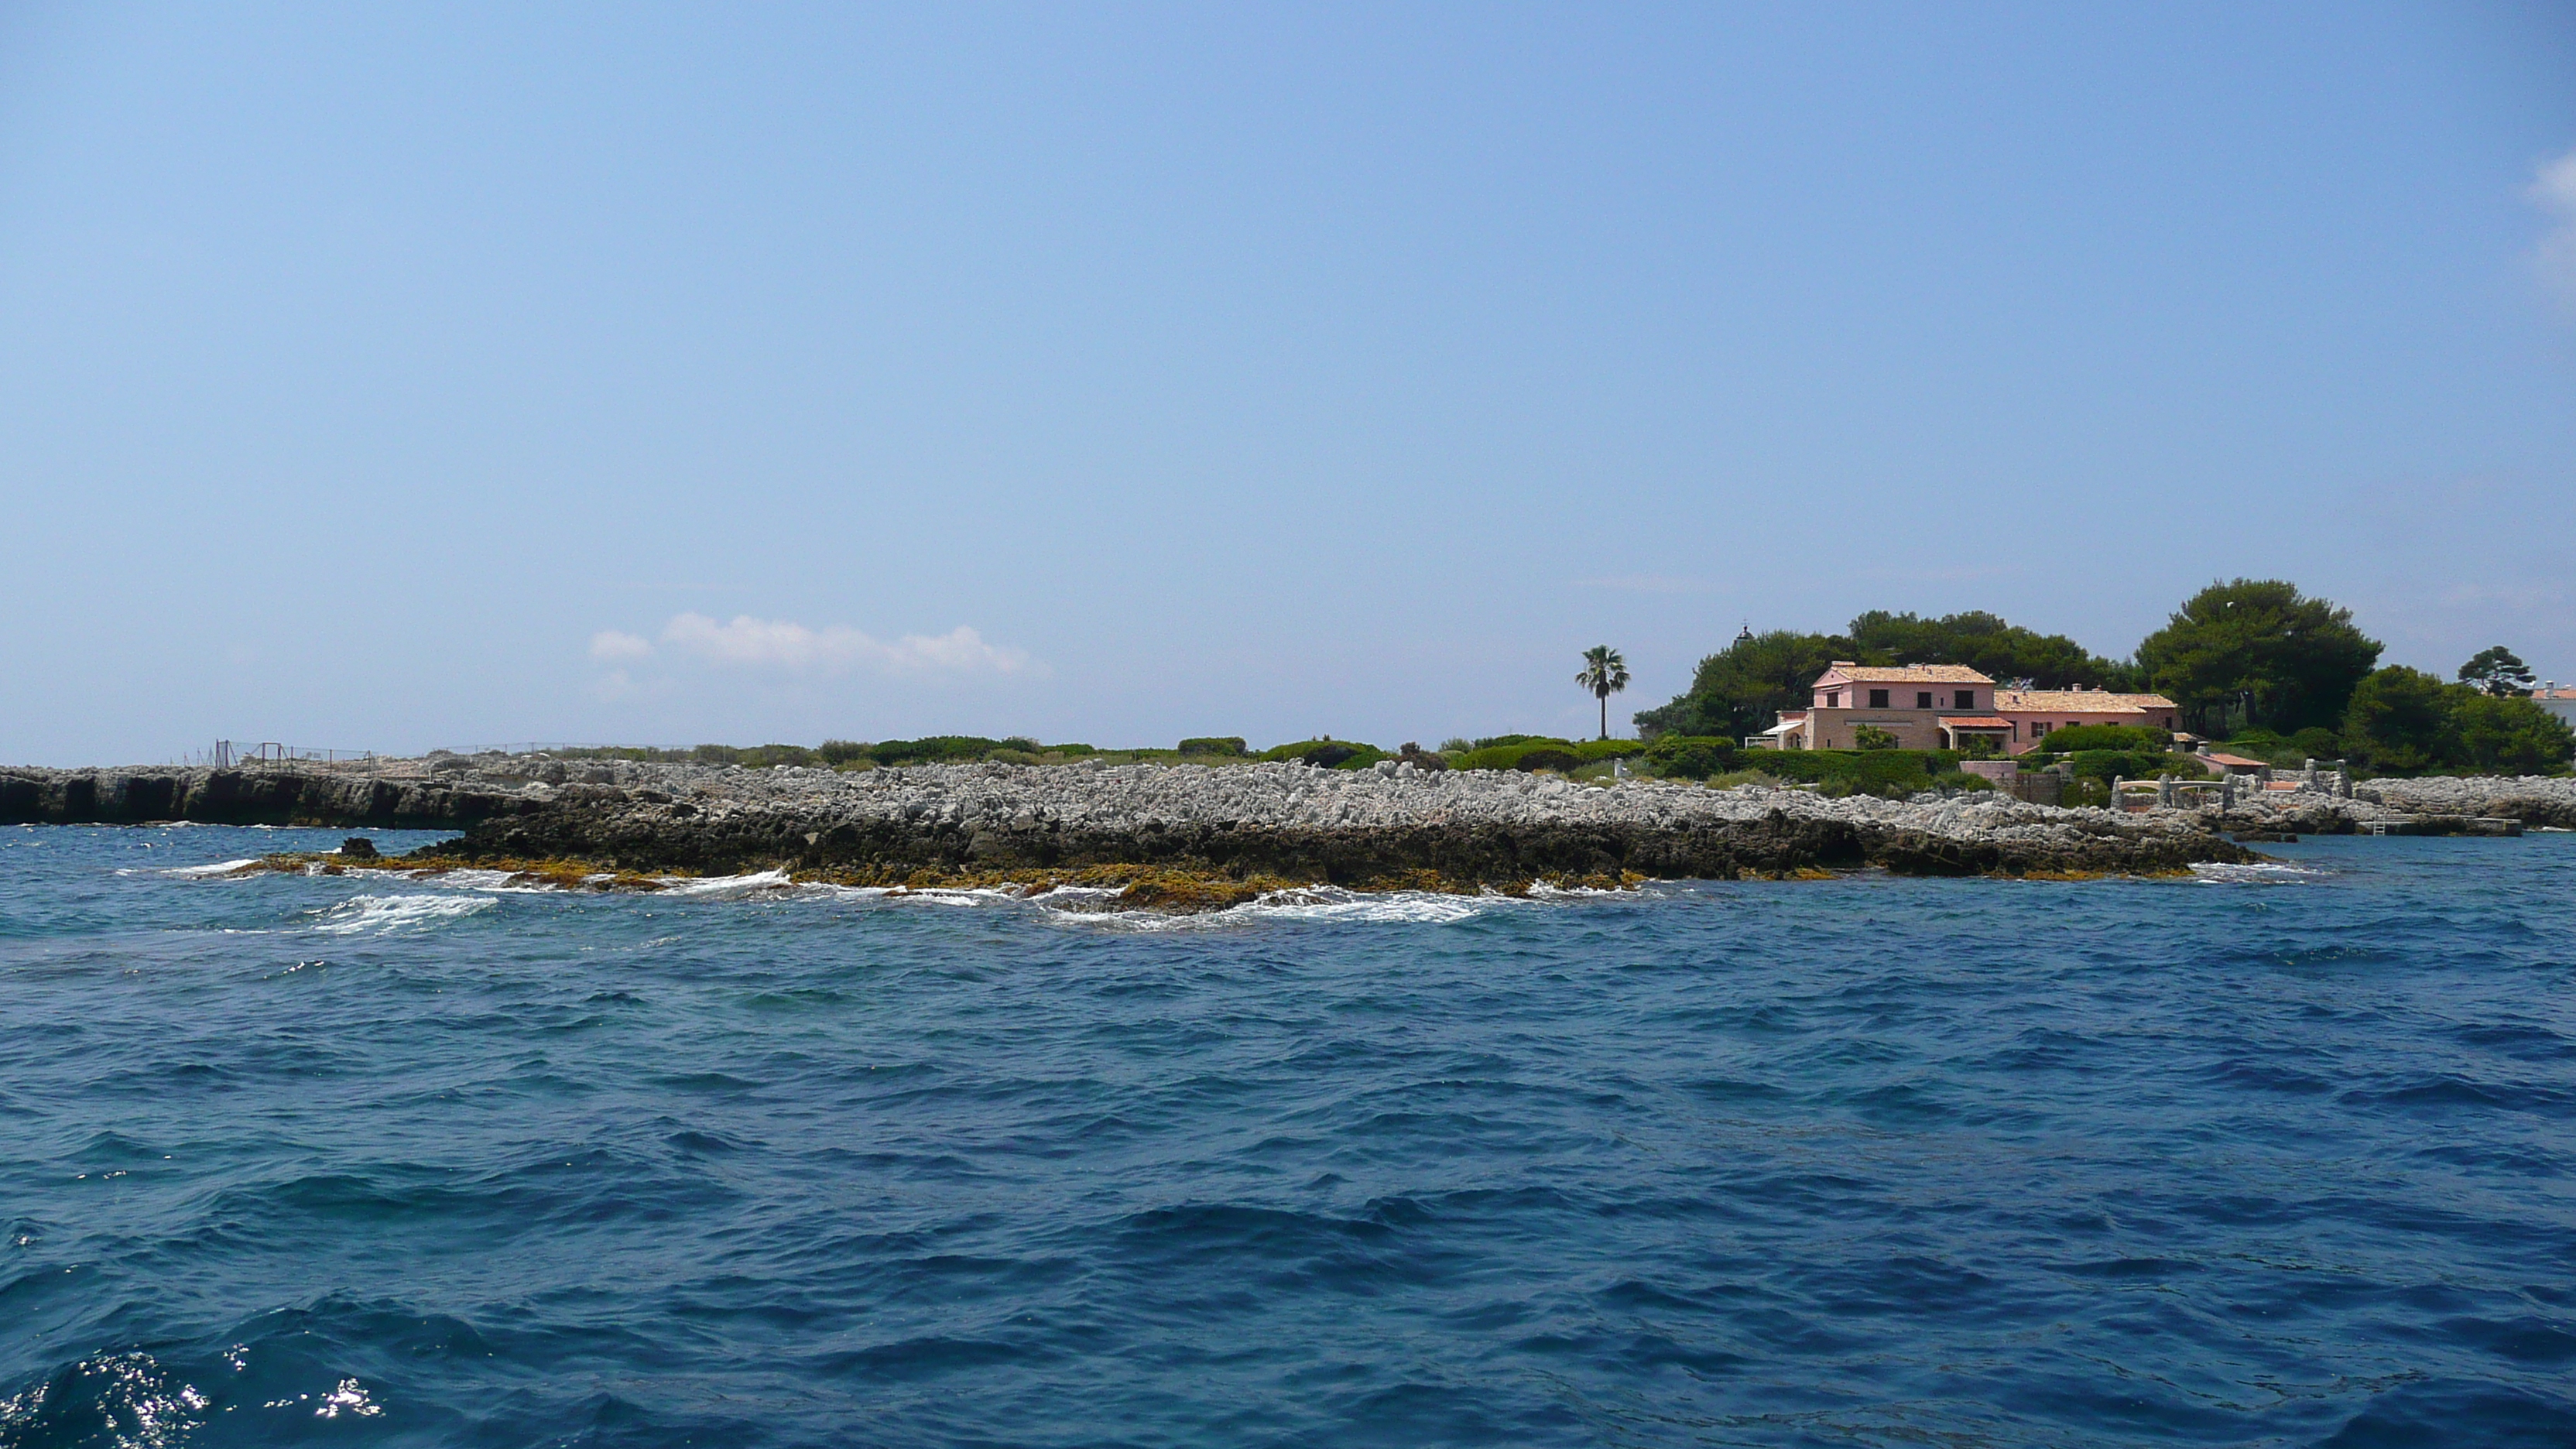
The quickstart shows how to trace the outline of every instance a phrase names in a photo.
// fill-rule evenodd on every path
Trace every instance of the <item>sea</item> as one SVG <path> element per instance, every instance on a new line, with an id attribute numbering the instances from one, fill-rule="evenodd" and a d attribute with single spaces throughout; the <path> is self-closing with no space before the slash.
<path id="1" fill-rule="evenodd" d="M 1099 898 L 857 893 L 752 876 L 627 895 L 520 889 L 503 877 L 224 876 L 226 861 L 338 845 L 343 831 L 49 827 L 0 830 L 0 1446 L 1578 1446 L 2561 1445 L 2576 1443 L 2576 838 L 2311 840 L 2184 879 L 2029 882 L 1852 877 L 1506 898 L 1312 892 L 1210 917 L 1101 912 Z M 388 852 L 439 837 L 377 834 Z"/>

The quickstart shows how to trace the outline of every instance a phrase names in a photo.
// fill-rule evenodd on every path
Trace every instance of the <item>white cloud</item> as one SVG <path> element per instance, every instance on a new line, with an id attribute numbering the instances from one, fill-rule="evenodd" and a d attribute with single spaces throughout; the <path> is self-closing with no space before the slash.
<path id="1" fill-rule="evenodd" d="M 2542 281 L 2571 309 L 2576 309 L 2576 150 L 2542 166 L 2526 196 L 2556 218 L 2556 226 L 2539 244 L 2534 258 Z"/>
<path id="2" fill-rule="evenodd" d="M 1031 667 L 1024 651 L 986 643 L 975 629 L 962 625 L 940 636 L 907 635 L 889 643 L 847 626 L 835 625 L 817 629 L 790 621 L 765 620 L 743 615 L 724 623 L 694 612 L 673 617 L 661 634 L 664 644 L 719 664 L 834 671 L 862 665 L 896 672 L 1013 673 Z"/>
<path id="3" fill-rule="evenodd" d="M 594 659 L 605 661 L 637 659 L 649 656 L 652 652 L 652 643 L 640 636 L 613 630 L 603 630 L 593 636 L 589 652 Z"/>

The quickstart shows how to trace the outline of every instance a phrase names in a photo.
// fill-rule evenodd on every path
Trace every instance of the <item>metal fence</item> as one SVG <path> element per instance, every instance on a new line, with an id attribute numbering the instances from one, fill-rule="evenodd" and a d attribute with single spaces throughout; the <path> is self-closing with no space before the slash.
<path id="1" fill-rule="evenodd" d="M 333 770 L 346 769 L 373 770 L 381 757 L 371 750 L 296 745 L 274 741 L 240 742 L 219 739 L 207 750 L 190 752 L 181 763 L 218 768 L 299 768 L 315 766 Z"/>

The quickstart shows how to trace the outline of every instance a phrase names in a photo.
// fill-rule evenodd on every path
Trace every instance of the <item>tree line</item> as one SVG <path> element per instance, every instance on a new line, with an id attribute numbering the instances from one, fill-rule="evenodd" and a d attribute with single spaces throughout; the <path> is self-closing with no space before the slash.
<path id="1" fill-rule="evenodd" d="M 1643 736 L 1680 735 L 1740 739 L 1770 726 L 1780 710 L 1807 706 L 1813 681 L 1836 659 L 1881 666 L 1911 663 L 1967 665 L 2000 681 L 2028 680 L 2034 688 L 2100 687 L 2119 692 L 2154 692 L 2174 700 L 2188 729 L 2208 737 L 2295 741 L 2310 754 L 2343 756 L 2385 773 L 2456 769 L 2559 770 L 2576 754 L 2576 733 L 2529 698 L 2533 680 L 2523 663 L 2500 645 L 2470 660 L 2452 681 L 2401 666 L 2378 667 L 2383 645 L 2356 627 L 2350 611 L 2281 580 L 2240 579 L 2210 585 L 2187 600 L 2124 660 L 2095 655 L 2069 636 L 2039 633 L 1981 610 L 1930 618 L 1878 610 L 1861 614 L 1840 634 L 1745 630 L 1728 648 L 1702 659 L 1684 693 L 1634 717 Z"/>

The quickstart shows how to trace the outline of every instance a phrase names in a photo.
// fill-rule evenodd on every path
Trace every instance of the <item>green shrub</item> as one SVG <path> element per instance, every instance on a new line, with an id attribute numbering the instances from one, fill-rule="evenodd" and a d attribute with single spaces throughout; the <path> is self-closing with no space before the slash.
<path id="1" fill-rule="evenodd" d="M 1546 770 L 1569 774 L 1584 763 L 1574 752 L 1558 749 L 1541 747 L 1524 749 L 1514 761 L 1511 768 L 1528 772 Z"/>
<path id="2" fill-rule="evenodd" d="M 1524 734 L 1509 734 L 1477 739 L 1467 746 L 1472 750 L 1480 750 L 1517 745 L 1538 743 L 1562 745 L 1568 742 L 1556 738 Z"/>
<path id="3" fill-rule="evenodd" d="M 1932 776 L 1956 771 L 1959 755 L 1952 751 L 1846 751 L 1842 750 L 1774 751 L 1746 751 L 1745 759 L 1763 772 L 1785 780 L 1831 787 L 1841 781 L 1840 789 L 1826 788 L 1825 794 L 1847 794 L 1856 791 L 1885 795 L 1902 795 L 1929 788 Z"/>
<path id="4" fill-rule="evenodd" d="M 1507 743 L 1479 746 L 1464 753 L 1450 756 L 1451 767 L 1461 769 L 1514 769 L 1523 755 L 1542 750 L 1561 752 L 1580 760 L 1579 747 L 1565 740 L 1530 736 L 1516 736 Z"/>
<path id="5" fill-rule="evenodd" d="M 1246 741 L 1243 737 L 1195 737 L 1182 739 L 1178 746 L 1178 753 L 1184 756 L 1208 756 L 1241 757 L 1248 753 Z"/>
<path id="6" fill-rule="evenodd" d="M 2551 772 L 2564 768 L 2576 752 L 2576 735 L 2567 724 L 2529 698 L 2472 693 L 2454 700 L 2453 717 L 2461 764 L 2478 772 L 2504 771 L 2520 774 Z"/>
<path id="7" fill-rule="evenodd" d="M 1452 737 L 1443 741 L 1438 748 L 1439 753 L 1448 756 L 1462 755 L 1475 749 L 1473 742 L 1460 737 Z"/>
<path id="8" fill-rule="evenodd" d="M 2319 727 L 2308 727 L 2295 732 L 2287 742 L 2292 752 L 2303 758 L 2331 759 L 2344 757 L 2344 746 L 2341 736 L 2335 731 Z"/>
<path id="9" fill-rule="evenodd" d="M 1032 766 L 1047 763 L 1040 755 L 1030 751 L 1014 748 L 1000 748 L 988 752 L 982 757 L 986 763 Z"/>
<path id="10" fill-rule="evenodd" d="M 995 749 L 1032 747 L 1036 742 L 1025 740 L 1005 740 L 968 736 L 934 736 L 913 740 L 896 740 L 877 743 L 868 748 L 867 755 L 881 766 L 932 763 L 958 763 L 976 761 Z"/>
<path id="11" fill-rule="evenodd" d="M 1735 767 L 1741 752 L 1732 741 L 1716 737 L 1668 735 L 1659 737 L 1645 752 L 1648 764 L 1657 774 L 1667 778 L 1704 779 L 1727 772 Z"/>
<path id="12" fill-rule="evenodd" d="M 1265 761 L 1303 760 L 1320 768 L 1361 769 L 1390 757 L 1387 752 L 1365 743 L 1353 741 L 1308 740 L 1277 746 L 1262 753 L 1258 758 Z"/>
<path id="13" fill-rule="evenodd" d="M 1985 776 L 1974 773 L 1955 770 L 1933 775 L 1929 779 L 1930 788 L 1946 792 L 1992 791 L 1995 784 Z"/>
<path id="14" fill-rule="evenodd" d="M 1571 752 L 1587 764 L 1616 759 L 1633 758 L 1646 752 L 1647 747 L 1642 741 L 1619 739 L 1579 741 L 1571 746 Z"/>
<path id="15" fill-rule="evenodd" d="M 1899 741 L 1896 734 L 1873 725 L 1861 724 L 1854 729 L 1854 747 L 1862 751 L 1885 751 L 1897 749 Z"/>
<path id="16" fill-rule="evenodd" d="M 2166 751 L 2105 750 L 2080 750 L 2070 756 L 2076 778 L 2110 779 L 2115 776 L 2134 780 L 2153 779 L 2165 773 L 2172 773 L 2183 779 L 2203 779 L 2207 772 L 2201 764 L 2189 756 Z M 2028 770 L 2051 768 L 2058 760 L 2054 755 L 2023 756 L 2022 766 Z"/>
<path id="17" fill-rule="evenodd" d="M 2170 744 L 2170 734 L 2164 730 L 2147 727 L 2095 724 L 2075 726 L 2053 731 L 2043 738 L 2045 747 L 2051 754 L 2066 754 L 2087 751 L 2122 751 L 2164 753 Z"/>

